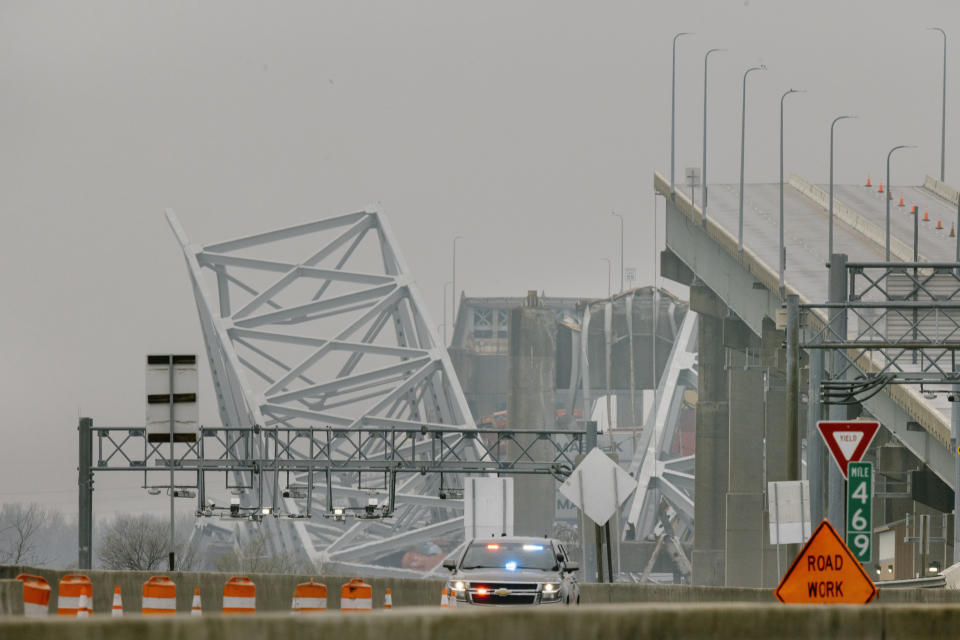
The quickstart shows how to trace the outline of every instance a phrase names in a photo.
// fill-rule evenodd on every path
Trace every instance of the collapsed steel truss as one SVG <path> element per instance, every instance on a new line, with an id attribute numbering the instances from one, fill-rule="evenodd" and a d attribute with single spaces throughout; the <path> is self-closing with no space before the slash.
<path id="1" fill-rule="evenodd" d="M 291 461 L 284 512 L 293 516 L 307 513 L 309 497 L 300 498 L 296 487 L 309 487 L 305 495 L 311 497 L 317 468 L 324 468 L 323 484 L 353 488 L 348 497 L 353 507 L 362 506 L 363 482 L 376 459 L 392 459 L 399 451 L 391 438 L 425 429 L 424 436 L 443 430 L 457 431 L 459 467 L 450 471 L 497 471 L 496 457 L 482 445 L 482 437 L 466 438 L 462 432 L 474 430 L 473 420 L 445 349 L 438 343 L 429 317 L 385 217 L 375 210 L 359 212 L 204 246 L 191 245 L 172 211 L 167 218 L 182 248 L 196 301 L 222 423 L 260 429 L 259 437 L 224 441 L 230 447 L 239 442 L 249 447 L 250 461 L 275 472 L 272 477 L 259 474 L 264 486 L 259 495 L 283 495 L 277 470 L 279 458 Z M 401 465 L 390 490 L 397 498 L 392 518 L 375 523 L 366 519 L 349 524 L 293 520 L 293 531 L 281 526 L 269 538 L 274 551 L 302 553 L 315 564 L 346 557 L 353 548 L 368 562 L 405 549 L 428 533 L 462 539 L 461 506 L 450 500 L 423 501 L 441 493 L 443 480 L 456 483 L 456 477 L 422 473 Z M 325 465 L 309 467 L 318 450 L 315 425 L 329 426 Z M 335 427 L 370 436 L 362 444 L 335 434 Z M 358 451 L 366 458 L 354 468 L 332 466 L 332 460 L 356 460 Z M 230 468 L 236 485 L 243 485 L 246 468 Z M 403 436 L 412 453 L 417 437 Z M 247 494 L 245 508 L 258 504 Z M 471 457 L 476 466 L 468 470 L 463 466 Z M 402 496 L 418 496 L 423 499 L 405 501 Z"/>
<path id="2" fill-rule="evenodd" d="M 685 390 L 696 390 L 698 386 L 697 361 L 698 348 L 697 333 L 698 314 L 688 309 L 676 338 L 666 367 L 656 390 L 657 402 L 651 406 L 645 423 L 653 426 L 643 430 L 630 470 L 637 481 L 637 489 L 633 497 L 626 523 L 633 527 L 638 540 L 660 535 L 664 511 L 661 504 L 661 497 L 673 508 L 673 521 L 669 531 L 684 541 L 693 533 L 694 517 L 694 490 L 695 456 L 674 456 L 670 453 L 675 434 L 678 416 L 683 404 Z"/>

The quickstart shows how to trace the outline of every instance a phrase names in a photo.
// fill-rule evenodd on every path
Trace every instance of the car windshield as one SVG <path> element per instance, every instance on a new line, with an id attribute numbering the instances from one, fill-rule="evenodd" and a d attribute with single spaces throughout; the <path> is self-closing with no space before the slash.
<path id="1" fill-rule="evenodd" d="M 557 560 L 551 544 L 547 543 L 490 542 L 474 542 L 469 547 L 463 558 L 461 565 L 461 569 L 494 568 L 505 569 L 511 571 L 521 569 L 554 570 L 558 568 Z"/>

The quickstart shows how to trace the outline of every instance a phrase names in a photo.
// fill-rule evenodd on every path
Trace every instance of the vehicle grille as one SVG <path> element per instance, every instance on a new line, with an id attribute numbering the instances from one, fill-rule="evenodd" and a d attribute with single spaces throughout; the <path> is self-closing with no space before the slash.
<path id="1" fill-rule="evenodd" d="M 472 596 L 474 604 L 507 605 L 527 605 L 534 604 L 536 596 L 534 594 L 524 595 L 512 595 L 501 596 L 494 594 L 488 594 L 484 596 L 480 596 L 474 593 Z"/>
<path id="2" fill-rule="evenodd" d="M 485 587 L 489 590 L 492 591 L 502 588 L 510 589 L 512 591 L 537 591 L 538 583 L 506 583 L 484 582 L 470 582 L 470 589 L 475 589 L 478 587 Z"/>
<path id="3" fill-rule="evenodd" d="M 490 605 L 531 605 L 537 602 L 538 583 L 507 583 L 485 582 L 471 582 L 468 589 L 471 602 L 475 604 Z M 503 589 L 509 590 L 510 594 L 498 594 L 494 592 Z M 487 591 L 482 594 L 478 593 L 479 588 Z"/>

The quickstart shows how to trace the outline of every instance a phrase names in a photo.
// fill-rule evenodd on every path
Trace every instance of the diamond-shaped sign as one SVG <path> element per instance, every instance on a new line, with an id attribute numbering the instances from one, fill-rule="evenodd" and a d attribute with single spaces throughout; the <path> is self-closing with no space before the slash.
<path id="1" fill-rule="evenodd" d="M 876 596 L 877 589 L 863 568 L 827 520 L 823 520 L 803 548 L 781 581 L 774 593 L 781 602 L 790 603 L 833 604 L 866 604 Z"/>
<path id="2" fill-rule="evenodd" d="M 634 479 L 618 465 L 599 449 L 592 449 L 584 458 L 559 489 L 560 493 L 582 510 L 586 516 L 599 525 L 604 525 L 637 488 Z"/>
<path id="3" fill-rule="evenodd" d="M 817 425 L 823 439 L 844 477 L 847 478 L 847 466 L 849 462 L 856 462 L 860 460 L 878 431 L 879 423 L 866 421 L 819 421 Z"/>

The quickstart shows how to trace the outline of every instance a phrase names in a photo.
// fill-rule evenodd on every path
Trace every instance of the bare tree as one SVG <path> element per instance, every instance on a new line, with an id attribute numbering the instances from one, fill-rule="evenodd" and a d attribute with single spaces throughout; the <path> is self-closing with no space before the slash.
<path id="1" fill-rule="evenodd" d="M 7 564 L 43 564 L 44 556 L 40 544 L 40 537 L 43 529 L 49 518 L 49 513 L 36 503 L 31 503 L 26 505 L 18 503 L 10 503 L 0 506 L 0 561 Z"/>
<path id="2" fill-rule="evenodd" d="M 103 568 L 114 570 L 156 570 L 162 567 L 167 558 L 168 544 L 164 524 L 161 519 L 147 515 L 134 515 L 118 514 L 112 522 L 101 527 L 102 532 L 97 552 L 97 556 Z"/>
<path id="3" fill-rule="evenodd" d="M 143 514 L 139 515 L 119 514 L 112 521 L 99 524 L 100 534 L 97 555 L 102 568 L 118 570 L 154 570 L 166 568 L 169 550 L 169 521 L 162 517 Z M 184 514 L 177 517 L 175 531 L 175 558 L 177 570 L 186 571 L 196 568 L 198 560 L 195 550 L 189 543 L 194 517 Z"/>

